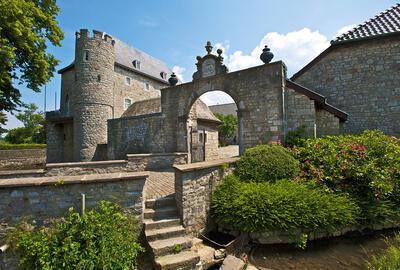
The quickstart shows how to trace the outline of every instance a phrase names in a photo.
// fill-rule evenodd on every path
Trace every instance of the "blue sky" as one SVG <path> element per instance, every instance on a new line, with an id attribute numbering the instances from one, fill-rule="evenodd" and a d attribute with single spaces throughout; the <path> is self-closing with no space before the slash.
<path id="1" fill-rule="evenodd" d="M 63 0 L 58 2 L 61 12 L 58 18 L 61 29 L 66 33 L 61 47 L 49 47 L 49 51 L 60 60 L 59 69 L 71 63 L 74 56 L 75 32 L 81 28 L 95 29 L 106 32 L 115 37 L 164 61 L 186 81 L 190 80 L 195 68 L 195 56 L 205 54 L 204 45 L 208 39 L 217 47 L 224 49 L 225 62 L 231 71 L 259 64 L 258 55 L 264 44 L 268 44 L 275 55 L 274 60 L 282 60 L 287 64 L 289 75 L 293 74 L 327 47 L 338 31 L 350 30 L 352 26 L 363 22 L 392 6 L 399 1 L 381 0 L 347 0 L 325 1 L 309 0 L 305 1 L 227 0 L 176 1 L 90 0 Z M 55 91 L 60 92 L 60 76 L 57 74 L 47 86 L 47 110 L 54 110 Z M 43 110 L 44 93 L 37 93 L 22 87 L 22 100 L 27 103 L 35 103 Z M 21 125 L 14 117 L 9 116 L 8 129 Z M 218 103 L 224 103 L 224 97 L 213 96 Z M 206 96 L 205 101 L 212 102 L 211 98 Z"/>

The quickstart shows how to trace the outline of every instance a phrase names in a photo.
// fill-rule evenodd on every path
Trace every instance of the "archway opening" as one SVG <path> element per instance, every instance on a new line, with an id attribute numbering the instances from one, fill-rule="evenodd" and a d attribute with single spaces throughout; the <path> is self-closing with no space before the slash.
<path id="1" fill-rule="evenodd" d="M 225 92 L 219 91 L 211 91 L 205 93 L 195 100 L 191 106 L 187 120 L 188 147 L 190 155 L 190 162 L 199 162 L 209 160 L 214 160 L 237 156 L 239 155 L 239 147 L 241 140 L 239 129 L 240 125 L 240 117 L 238 117 L 238 106 L 233 98 Z"/>

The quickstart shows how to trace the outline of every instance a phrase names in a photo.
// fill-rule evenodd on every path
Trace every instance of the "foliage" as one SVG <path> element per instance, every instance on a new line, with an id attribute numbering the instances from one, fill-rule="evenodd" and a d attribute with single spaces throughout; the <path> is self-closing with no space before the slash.
<path id="1" fill-rule="evenodd" d="M 393 213 L 394 207 L 393 202 L 399 205 L 400 199 L 400 140 L 393 137 L 386 136 L 382 131 L 366 131 L 359 135 L 352 135 L 330 136 L 323 138 L 305 141 L 304 146 L 294 148 L 293 151 L 296 157 L 300 160 L 302 168 L 302 177 L 323 186 L 332 192 L 344 192 L 350 194 L 360 202 L 366 212 L 366 216 L 373 211 L 366 208 L 373 207 L 377 207 L 377 209 L 385 210 L 387 214 Z M 374 221 L 383 221 L 381 218 Z"/>
<path id="2" fill-rule="evenodd" d="M 240 159 L 237 163 L 237 167 L 235 173 L 243 180 L 259 182 L 268 181 L 273 181 L 281 179 L 288 179 L 297 175 L 300 171 L 300 164 L 292 155 L 290 151 L 279 145 L 259 145 L 255 147 L 247 149 Z"/>
<path id="3" fill-rule="evenodd" d="M 55 0 L 38 1 L 40 0 L 0 0 L 0 53 L 1 57 L 0 66 L 0 112 L 15 110 L 17 106 L 21 105 L 20 97 L 21 97 L 20 91 L 12 84 L 15 81 L 26 84 L 28 88 L 38 92 L 41 86 L 50 80 L 58 62 L 53 55 L 46 52 L 48 42 L 55 46 L 60 46 L 63 38 L 63 34 L 55 18 L 60 12 Z"/>
<path id="4" fill-rule="evenodd" d="M 5 141 L 13 144 L 34 143 L 42 144 L 45 143 L 45 136 L 44 121 L 43 112 L 37 111 L 38 107 L 32 103 L 24 106 L 25 108 L 23 112 L 16 115 L 16 118 L 21 121 L 25 126 L 9 130 L 5 137 Z"/>
<path id="5" fill-rule="evenodd" d="M 181 244 L 178 244 L 174 245 L 174 253 L 177 253 L 175 254 L 182 252 L 183 248 Z"/>
<path id="6" fill-rule="evenodd" d="M 386 239 L 386 243 L 388 244 L 388 249 L 383 252 L 382 254 L 374 256 L 372 256 L 369 262 L 367 262 L 368 269 L 373 270 L 395 270 L 400 269 L 400 235 L 398 234 L 397 233 L 393 240 Z"/>
<path id="7" fill-rule="evenodd" d="M 215 113 L 214 115 L 221 121 L 223 122 L 218 128 L 219 143 L 221 146 L 225 146 L 229 144 L 232 140 L 232 138 L 236 135 L 238 123 L 238 118 L 232 114 L 224 115 L 220 113 Z"/>
<path id="8" fill-rule="evenodd" d="M 47 147 L 47 145 L 45 144 L 14 144 L 0 143 L 0 150 L 9 150 L 26 149 L 43 149 Z"/>
<path id="9" fill-rule="evenodd" d="M 355 223 L 359 210 L 357 204 L 344 194 L 334 194 L 325 192 L 322 188 L 309 184 L 285 180 L 279 180 L 274 183 L 266 182 L 262 183 L 248 182 L 241 182 L 236 175 L 229 175 L 224 179 L 222 184 L 218 186 L 211 198 L 211 208 L 212 214 L 218 224 L 237 230 L 250 232 L 265 231 L 282 231 L 287 232 L 301 230 L 306 232 L 313 230 L 336 230 Z"/>
<path id="10" fill-rule="evenodd" d="M 8 132 L 7 131 L 3 126 L 5 126 L 7 122 L 8 119 L 7 118 L 6 114 L 0 111 L 0 136 L 4 133 Z"/>
<path id="11" fill-rule="evenodd" d="M 120 207 L 112 203 L 103 201 L 98 204 L 97 209 L 88 211 L 84 216 L 70 210 L 65 220 L 61 220 L 54 222 L 50 228 L 35 228 L 21 225 L 8 236 L 8 241 L 20 255 L 20 263 L 23 269 L 45 269 L 43 270 L 63 269 L 67 270 L 71 269 L 132 269 L 136 265 L 137 255 L 145 250 L 137 243 L 138 231 L 138 227 L 134 214 L 124 215 Z"/>
<path id="12" fill-rule="evenodd" d="M 297 146 L 302 146 L 306 137 L 305 129 L 305 125 L 302 125 L 300 126 L 294 130 L 288 132 L 286 138 L 285 144 L 290 147 Z"/>

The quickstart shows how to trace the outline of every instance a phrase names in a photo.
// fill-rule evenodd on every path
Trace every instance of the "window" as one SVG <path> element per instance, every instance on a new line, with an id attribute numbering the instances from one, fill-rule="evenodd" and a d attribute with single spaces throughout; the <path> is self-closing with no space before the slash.
<path id="1" fill-rule="evenodd" d="M 126 110 L 127 109 L 131 106 L 132 102 L 132 100 L 128 98 L 125 98 L 124 101 L 124 109 Z"/>
<path id="2" fill-rule="evenodd" d="M 140 70 L 141 68 L 141 62 L 139 60 L 135 60 L 131 63 L 133 63 L 133 65 L 135 68 Z"/>
<path id="3" fill-rule="evenodd" d="M 69 96 L 67 95 L 65 99 L 65 114 L 68 115 L 69 115 L 70 107 Z"/>
<path id="4" fill-rule="evenodd" d="M 130 86 L 131 84 L 131 78 L 130 77 L 126 77 L 125 84 L 126 82 L 126 85 Z"/>
<path id="5" fill-rule="evenodd" d="M 83 53 L 83 60 L 85 61 L 89 61 L 89 51 L 88 50 L 84 50 Z"/>
<path id="6" fill-rule="evenodd" d="M 150 90 L 150 84 L 147 82 L 145 82 L 144 85 L 146 90 Z"/>
<path id="7" fill-rule="evenodd" d="M 167 73 L 165 72 L 161 72 L 160 74 L 161 78 L 166 79 L 167 77 Z"/>
<path id="8" fill-rule="evenodd" d="M 207 143 L 207 135 L 206 131 L 199 131 L 199 142 L 202 143 Z"/>

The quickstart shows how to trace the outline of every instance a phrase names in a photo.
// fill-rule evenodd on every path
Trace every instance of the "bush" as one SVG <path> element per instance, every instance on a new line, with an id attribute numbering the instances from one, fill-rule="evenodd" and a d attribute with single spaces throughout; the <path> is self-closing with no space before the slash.
<path id="1" fill-rule="evenodd" d="M 300 160 L 302 169 L 302 177 L 324 186 L 333 192 L 344 192 L 350 194 L 359 201 L 363 203 L 365 212 L 372 212 L 367 209 L 370 205 L 388 210 L 391 201 L 399 205 L 400 199 L 400 140 L 393 137 L 386 136 L 382 131 L 366 131 L 359 135 L 352 135 L 330 136 L 323 138 L 305 141 L 303 147 L 299 147 L 292 149 L 296 157 Z M 369 221 L 378 222 L 385 220 L 379 219 Z M 393 213 L 393 209 L 389 212 Z"/>
<path id="2" fill-rule="evenodd" d="M 295 129 L 296 130 L 289 131 L 286 137 L 285 145 L 290 147 L 297 146 L 303 146 L 304 141 L 305 141 L 307 136 L 306 135 L 305 128 L 307 127 L 304 125 L 302 125 Z"/>
<path id="3" fill-rule="evenodd" d="M 268 181 L 273 181 L 281 179 L 288 179 L 297 175 L 300 171 L 300 163 L 294 158 L 290 152 L 280 145 L 260 145 L 253 148 L 247 149 L 238 162 L 235 172 L 242 180 L 247 181 L 261 182 Z"/>
<path id="4" fill-rule="evenodd" d="M 368 269 L 373 270 L 395 270 L 400 269 L 400 236 L 398 233 L 393 240 L 388 240 L 387 238 L 386 242 L 388 245 L 388 249 L 384 251 L 381 255 L 373 256 L 371 258 L 369 262 L 367 263 Z"/>
<path id="5" fill-rule="evenodd" d="M 120 207 L 115 204 L 103 201 L 99 203 L 97 209 L 91 210 L 84 215 L 71 211 L 70 210 L 64 222 L 63 220 L 54 222 L 50 228 L 35 228 L 33 229 L 29 226 L 21 225 L 9 235 L 8 240 L 10 244 L 16 245 L 12 248 L 20 254 L 20 263 L 23 269 L 67 269 L 132 269 L 136 264 L 137 255 L 142 252 L 143 248 L 137 243 L 138 229 L 137 223 L 134 214 L 124 215 Z"/>
<path id="6" fill-rule="evenodd" d="M 224 179 L 223 183 L 217 187 L 212 196 L 211 203 L 211 212 L 217 223 L 218 224 L 237 230 L 249 232 L 266 231 L 295 231 L 299 229 L 303 231 L 308 231 L 319 230 L 323 231 L 330 230 L 336 230 L 355 223 L 359 210 L 358 206 L 348 196 L 336 194 L 327 193 L 321 188 L 307 184 L 284 180 L 277 181 L 274 183 L 256 183 L 252 182 L 248 183 L 242 182 L 234 175 L 230 175 Z"/>
<path id="7" fill-rule="evenodd" d="M 0 150 L 9 150 L 26 149 L 43 149 L 47 147 L 47 145 L 45 144 L 16 144 L 0 143 Z"/>

